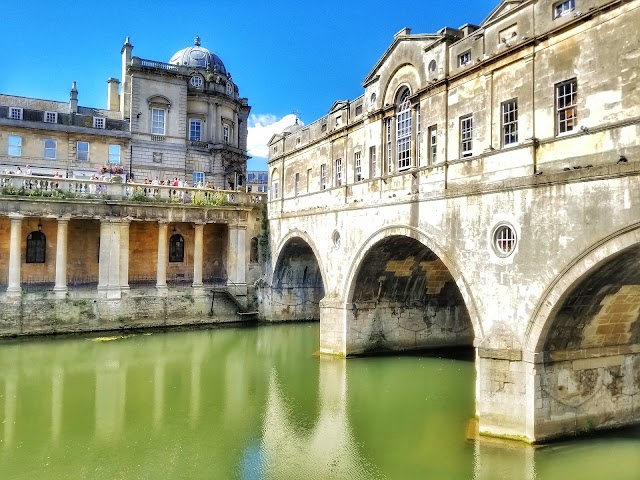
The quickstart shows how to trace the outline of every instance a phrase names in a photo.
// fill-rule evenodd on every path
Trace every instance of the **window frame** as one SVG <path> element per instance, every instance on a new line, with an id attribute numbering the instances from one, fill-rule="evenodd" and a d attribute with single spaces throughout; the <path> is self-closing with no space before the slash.
<path id="1" fill-rule="evenodd" d="M 44 139 L 43 148 L 44 146 L 43 154 L 43 158 L 50 160 L 55 160 L 57 157 L 57 139 L 51 138 L 46 138 Z M 48 148 L 47 143 L 48 142 L 53 142 L 53 147 L 49 146 Z M 49 156 L 47 152 L 51 153 L 52 151 L 53 156 Z"/>
<path id="2" fill-rule="evenodd" d="M 458 55 L 458 67 L 460 68 L 465 66 L 471 63 L 472 61 L 472 54 L 471 49 L 469 49 L 464 52 Z"/>
<path id="3" fill-rule="evenodd" d="M 363 180 L 362 171 L 361 151 L 358 151 L 354 153 L 354 178 L 355 182 L 359 182 Z"/>
<path id="4" fill-rule="evenodd" d="M 44 233 L 36 230 L 31 232 L 27 235 L 26 244 L 25 263 L 46 263 L 46 237 Z"/>
<path id="5" fill-rule="evenodd" d="M 180 233 L 175 233 L 170 236 L 169 242 L 169 263 L 184 263 L 185 247 L 184 237 Z"/>
<path id="6" fill-rule="evenodd" d="M 501 141 L 502 147 L 512 146 L 518 144 L 518 101 L 517 97 L 505 101 L 501 103 Z"/>
<path id="7" fill-rule="evenodd" d="M 22 157 L 22 146 L 23 148 L 22 136 L 18 135 L 8 135 L 7 140 L 7 155 L 11 157 Z M 14 144 L 12 144 L 12 139 L 17 139 L 18 141 Z M 11 153 L 16 152 L 18 153 Z"/>
<path id="8" fill-rule="evenodd" d="M 94 116 L 93 119 L 93 128 L 101 129 L 105 129 L 106 127 L 106 117 Z"/>
<path id="9" fill-rule="evenodd" d="M 231 127 L 229 123 L 225 122 L 223 124 L 223 142 L 227 144 L 231 143 L 230 142 L 231 134 Z"/>
<path id="10" fill-rule="evenodd" d="M 558 83 L 554 86 L 556 133 L 557 136 L 568 134 L 576 130 L 577 126 L 577 79 L 574 78 Z M 565 103 L 567 97 L 570 97 L 569 104 Z M 570 87 L 568 93 L 563 89 Z M 566 115 L 570 112 L 570 116 Z"/>
<path id="11" fill-rule="evenodd" d="M 90 158 L 90 143 L 85 141 L 76 141 L 76 161 L 86 163 L 84 162 L 89 162 Z M 86 158 L 81 158 L 81 150 L 80 145 L 82 144 L 86 144 Z M 84 152 L 84 148 L 82 151 Z"/>
<path id="12" fill-rule="evenodd" d="M 108 154 L 109 164 L 121 164 L 121 154 L 122 150 L 121 145 L 115 144 L 109 144 L 108 147 Z M 117 148 L 117 155 L 116 153 L 112 153 L 112 146 L 114 150 Z"/>
<path id="13" fill-rule="evenodd" d="M 56 124 L 58 119 L 58 114 L 57 112 L 45 111 L 43 114 L 43 122 L 46 123 L 51 123 Z"/>
<path id="14" fill-rule="evenodd" d="M 298 197 L 299 193 L 300 173 L 298 172 L 295 173 L 294 182 L 294 196 Z"/>
<path id="15" fill-rule="evenodd" d="M 395 155 L 396 167 L 398 172 L 404 171 L 412 167 L 412 157 L 411 153 L 412 143 L 412 109 L 410 99 L 409 101 L 410 93 L 407 89 L 401 96 L 397 109 L 396 120 L 396 132 L 395 144 L 396 150 Z"/>
<path id="16" fill-rule="evenodd" d="M 473 114 L 469 114 L 464 116 L 460 117 L 459 123 L 460 135 L 460 140 L 459 144 L 460 152 L 460 158 L 467 158 L 473 156 Z"/>
<path id="17" fill-rule="evenodd" d="M 557 19 L 567 15 L 575 10 L 576 5 L 575 4 L 575 0 L 563 0 L 556 2 L 553 6 L 553 19 Z"/>
<path id="18" fill-rule="evenodd" d="M 429 164 L 432 165 L 437 163 L 437 123 L 428 128 L 429 141 L 428 160 Z"/>
<path id="19" fill-rule="evenodd" d="M 342 186 L 342 160 L 343 159 L 339 158 L 334 161 L 335 168 L 335 186 L 337 187 Z"/>
<path id="20" fill-rule="evenodd" d="M 190 118 L 189 121 L 189 140 L 198 142 L 202 141 L 202 120 L 197 118 Z M 194 133 L 197 133 L 197 136 L 194 136 Z M 195 76 L 191 78 L 196 78 Z M 197 128 L 193 128 L 197 126 Z"/>
<path id="21" fill-rule="evenodd" d="M 369 154 L 370 172 L 369 178 L 374 179 L 377 173 L 377 157 L 376 146 L 374 145 L 369 147 Z"/>
<path id="22" fill-rule="evenodd" d="M 205 176 L 204 172 L 200 171 L 193 171 L 192 176 L 193 184 L 196 185 L 201 182 L 204 184 L 205 180 Z"/>
<path id="23" fill-rule="evenodd" d="M 13 120 L 23 120 L 23 108 L 19 107 L 13 107 L 9 106 L 7 114 L 7 118 Z"/>
<path id="24" fill-rule="evenodd" d="M 320 165 L 320 182 L 321 190 L 326 190 L 328 185 L 327 170 L 327 164 L 325 163 Z"/>
<path id="25" fill-rule="evenodd" d="M 152 107 L 151 116 L 151 134 L 155 135 L 166 136 L 166 122 L 167 110 L 163 108 Z M 163 118 L 156 118 L 156 114 L 157 114 Z"/>
<path id="26" fill-rule="evenodd" d="M 391 174 L 393 169 L 392 148 L 392 120 L 394 120 L 390 117 L 385 119 L 386 145 L 386 151 L 385 149 L 386 159 L 385 157 L 387 174 Z"/>

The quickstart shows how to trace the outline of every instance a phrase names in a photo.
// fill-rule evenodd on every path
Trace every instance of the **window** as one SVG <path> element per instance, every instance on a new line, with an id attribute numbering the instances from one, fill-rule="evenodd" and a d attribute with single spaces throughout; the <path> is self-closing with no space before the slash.
<path id="1" fill-rule="evenodd" d="M 310 182 L 312 174 L 312 169 L 307 169 L 307 181 L 306 190 L 308 194 L 310 191 Z"/>
<path id="2" fill-rule="evenodd" d="M 14 156 L 18 157 L 22 155 L 22 140 L 21 136 L 9 135 L 8 138 L 8 150 L 7 152 L 9 156 Z"/>
<path id="3" fill-rule="evenodd" d="M 326 132 L 327 130 L 327 124 L 325 123 L 326 124 L 322 124 L 321 129 L 322 132 Z"/>
<path id="4" fill-rule="evenodd" d="M 166 112 L 164 109 L 152 108 L 152 126 L 151 133 L 154 135 L 165 135 L 165 116 Z"/>
<path id="5" fill-rule="evenodd" d="M 513 99 L 502 103 L 502 140 L 503 146 L 513 144 L 518 142 L 518 116 L 517 99 Z"/>
<path id="6" fill-rule="evenodd" d="M 170 237 L 169 246 L 169 262 L 184 262 L 184 238 L 179 234 L 174 234 Z"/>
<path id="7" fill-rule="evenodd" d="M 106 123 L 106 119 L 103 117 L 93 117 L 93 127 L 96 128 L 101 129 L 105 129 Z"/>
<path id="8" fill-rule="evenodd" d="M 415 107 L 416 113 L 416 121 L 417 125 L 416 132 L 416 159 L 417 165 L 421 165 L 422 161 L 421 148 L 422 144 L 421 125 L 421 111 L 419 105 Z"/>
<path id="9" fill-rule="evenodd" d="M 223 140 L 225 143 L 229 143 L 230 141 L 230 131 L 231 129 L 229 124 L 225 123 L 223 125 Z"/>
<path id="10" fill-rule="evenodd" d="M 205 180 L 204 172 L 193 171 L 193 184 L 196 185 L 199 183 L 205 184 L 204 183 L 204 178 Z"/>
<path id="11" fill-rule="evenodd" d="M 226 87 L 226 94 L 228 95 L 232 95 L 233 93 L 233 85 L 231 82 L 227 82 Z"/>
<path id="12" fill-rule="evenodd" d="M 33 231 L 27 236 L 26 247 L 26 263 L 45 263 L 46 257 L 46 237 L 41 231 Z"/>
<path id="13" fill-rule="evenodd" d="M 494 232 L 493 239 L 494 250 L 498 256 L 505 257 L 512 254 L 516 245 L 516 234 L 513 228 L 507 224 L 502 224 L 497 227 Z"/>
<path id="14" fill-rule="evenodd" d="M 278 199 L 279 195 L 279 183 L 277 179 L 272 181 L 272 199 Z"/>
<path id="15" fill-rule="evenodd" d="M 189 140 L 194 141 L 201 141 L 202 135 L 202 121 L 199 119 L 191 119 L 189 122 Z M 201 78 L 199 77 L 191 77 L 194 78 Z"/>
<path id="16" fill-rule="evenodd" d="M 362 173 L 361 156 L 361 152 L 355 152 L 354 155 L 354 171 L 355 181 L 358 182 L 362 180 Z"/>
<path id="17" fill-rule="evenodd" d="M 108 156 L 109 154 L 109 163 L 112 164 L 120 164 L 121 162 L 121 146 L 119 145 L 109 145 Z"/>
<path id="18" fill-rule="evenodd" d="M 397 165 L 398 171 L 405 170 L 411 166 L 411 146 L 412 124 L 412 116 L 411 105 L 409 99 L 409 93 L 407 90 L 403 95 L 401 99 L 397 114 L 396 133 L 396 145 Z"/>
<path id="19" fill-rule="evenodd" d="M 299 194 L 299 189 L 300 175 L 299 173 L 295 173 L 294 192 L 295 196 L 298 196 Z"/>
<path id="20" fill-rule="evenodd" d="M 393 163 L 392 158 L 392 135 L 391 131 L 392 125 L 392 119 L 390 118 L 385 119 L 386 143 L 386 157 L 385 159 L 387 167 L 387 173 L 392 173 L 392 167 Z"/>
<path id="21" fill-rule="evenodd" d="M 9 107 L 8 118 L 14 120 L 22 120 L 23 116 L 23 110 L 22 108 L 14 107 Z"/>
<path id="22" fill-rule="evenodd" d="M 43 119 L 45 123 L 57 123 L 57 114 L 58 113 L 54 112 L 45 111 Z"/>
<path id="23" fill-rule="evenodd" d="M 371 146 L 369 149 L 370 174 L 370 178 L 374 178 L 377 174 L 377 163 L 376 146 Z"/>
<path id="24" fill-rule="evenodd" d="M 320 168 L 321 188 L 323 190 L 327 188 L 327 173 L 326 164 L 322 164 Z"/>
<path id="25" fill-rule="evenodd" d="M 472 115 L 468 115 L 460 118 L 460 157 L 468 157 L 472 156 L 473 140 L 473 120 Z"/>
<path id="26" fill-rule="evenodd" d="M 429 156 L 428 160 L 430 164 L 435 164 L 437 161 L 437 125 L 429 126 L 428 136 L 429 134 L 429 150 L 428 152 Z"/>
<path id="27" fill-rule="evenodd" d="M 203 83 L 203 79 L 202 77 L 198 75 L 193 75 L 190 80 L 190 84 L 194 87 L 198 88 L 202 87 Z"/>
<path id="28" fill-rule="evenodd" d="M 458 66 L 461 67 L 471 63 L 471 51 L 469 50 L 458 56 Z"/>
<path id="29" fill-rule="evenodd" d="M 556 114 L 557 134 L 560 134 L 572 131 L 577 125 L 577 83 L 576 78 L 556 85 Z"/>
<path id="30" fill-rule="evenodd" d="M 558 3 L 554 5 L 554 18 L 558 18 L 567 14 L 575 9 L 575 0 L 566 0 Z"/>
<path id="31" fill-rule="evenodd" d="M 273 152 L 274 154 L 278 152 L 278 147 L 276 146 L 273 147 Z"/>
<path id="32" fill-rule="evenodd" d="M 355 115 L 358 116 L 362 114 L 363 109 L 362 105 L 358 105 L 355 110 Z"/>
<path id="33" fill-rule="evenodd" d="M 45 139 L 44 144 L 44 158 L 49 159 L 56 159 L 57 155 L 57 140 L 55 139 Z"/>
<path id="34" fill-rule="evenodd" d="M 83 161 L 85 162 L 89 160 L 89 142 L 79 141 L 77 143 L 77 161 Z"/>
<path id="35" fill-rule="evenodd" d="M 337 186 L 341 186 L 342 184 L 342 160 L 338 158 L 335 162 L 335 185 Z"/>

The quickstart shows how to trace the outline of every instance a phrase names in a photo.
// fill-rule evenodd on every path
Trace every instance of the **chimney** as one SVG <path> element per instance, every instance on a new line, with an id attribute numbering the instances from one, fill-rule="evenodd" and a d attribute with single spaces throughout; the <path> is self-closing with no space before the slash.
<path id="1" fill-rule="evenodd" d="M 127 119 L 131 116 L 130 110 L 131 94 L 131 81 L 128 76 L 127 69 L 131 65 L 133 45 L 129 42 L 131 37 L 127 36 L 121 50 L 122 62 L 122 73 L 121 77 L 122 81 L 122 93 L 120 96 L 120 110 L 124 118 Z"/>
<path id="2" fill-rule="evenodd" d="M 70 93 L 69 110 L 70 113 L 74 113 L 74 114 L 78 112 L 78 91 L 76 87 L 76 83 L 77 82 L 73 81 L 72 86 Z"/>
<path id="3" fill-rule="evenodd" d="M 111 111 L 119 111 L 120 107 L 119 88 L 120 81 L 114 78 L 110 78 L 107 80 L 108 86 L 108 109 Z"/>

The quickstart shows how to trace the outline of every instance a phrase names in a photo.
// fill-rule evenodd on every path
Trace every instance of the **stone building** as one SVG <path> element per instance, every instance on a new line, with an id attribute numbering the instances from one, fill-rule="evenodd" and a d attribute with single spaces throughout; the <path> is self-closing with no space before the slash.
<path id="1" fill-rule="evenodd" d="M 201 45 L 200 38 L 196 37 L 194 45 L 176 52 L 167 63 L 132 56 L 133 47 L 128 37 L 122 48 L 122 88 L 118 95 L 118 80 L 109 79 L 109 110 L 119 111 L 124 119 L 130 121 L 132 157 L 131 172 L 135 179 L 161 179 L 177 177 L 184 178 L 188 183 L 209 182 L 217 188 L 232 189 L 245 183 L 247 154 L 247 120 L 250 110 L 247 99 L 239 97 L 239 90 L 220 58 Z"/>
<path id="2" fill-rule="evenodd" d="M 259 292 L 266 320 L 320 319 L 320 352 L 341 356 L 458 345 L 475 348 L 476 406 L 480 432 L 535 442 L 555 437 L 640 422 L 640 274 L 640 123 L 639 0 L 504 0 L 480 23 L 421 35 L 401 29 L 363 82 L 364 94 L 352 101 L 337 101 L 321 119 L 274 136 L 269 143 L 269 238 L 273 263 Z"/>
<path id="3" fill-rule="evenodd" d="M 108 110 L 78 106 L 78 90 L 74 81 L 68 103 L 0 94 L 0 336 L 134 327 L 141 326 L 242 320 L 238 313 L 251 303 L 252 284 L 262 273 L 258 242 L 263 234 L 264 213 L 263 194 L 236 191 L 246 178 L 247 117 L 250 109 L 220 58 L 201 46 L 198 37 L 195 45 L 179 51 L 166 63 L 131 57 L 133 47 L 127 38 L 122 50 L 122 86 L 117 79 L 108 79 Z M 177 176 L 182 183 L 172 184 Z M 171 185 L 159 184 L 171 179 Z"/>

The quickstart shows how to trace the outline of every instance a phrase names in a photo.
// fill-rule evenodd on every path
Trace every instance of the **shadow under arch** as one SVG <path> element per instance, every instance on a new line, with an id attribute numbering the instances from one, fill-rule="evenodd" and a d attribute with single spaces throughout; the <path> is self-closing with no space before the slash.
<path id="1" fill-rule="evenodd" d="M 526 352 L 537 353 L 543 350 L 550 332 L 561 310 L 573 293 L 583 284 L 617 258 L 625 253 L 637 249 L 637 255 L 640 259 L 640 224 L 635 224 L 612 234 L 602 240 L 580 255 L 557 276 L 540 298 L 531 321 L 525 335 L 524 348 Z"/>
<path id="2" fill-rule="evenodd" d="M 270 303 L 272 320 L 320 320 L 320 309 L 319 304 L 325 294 L 326 279 L 323 266 L 316 246 L 311 238 L 304 232 L 297 230 L 292 230 L 283 238 L 278 247 L 276 261 L 271 276 Z"/>
<path id="3" fill-rule="evenodd" d="M 415 345 L 401 345 L 405 340 L 399 339 L 399 349 L 420 348 L 430 346 L 470 345 L 472 340 L 479 341 L 483 335 L 476 308 L 470 290 L 457 265 L 431 235 L 417 228 L 405 226 L 388 226 L 377 231 L 368 238 L 352 258 L 342 290 L 346 304 L 351 306 L 352 316 L 356 329 L 375 329 L 386 321 L 383 317 L 396 316 L 399 330 L 405 329 L 415 335 Z M 368 332 L 372 339 L 376 332 Z M 368 321 L 373 327 L 365 326 Z"/>

